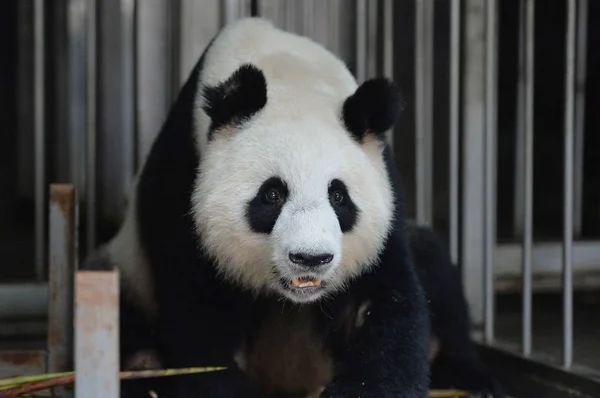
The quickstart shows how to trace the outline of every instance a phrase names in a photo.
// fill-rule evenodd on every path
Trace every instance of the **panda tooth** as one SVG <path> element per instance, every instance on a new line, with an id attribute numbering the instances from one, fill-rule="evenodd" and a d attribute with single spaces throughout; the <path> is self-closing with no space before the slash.
<path id="1" fill-rule="evenodd" d="M 310 278 L 301 278 L 299 279 L 294 279 L 292 280 L 292 284 L 293 286 L 298 288 L 311 287 L 316 287 L 320 286 L 322 280 Z"/>

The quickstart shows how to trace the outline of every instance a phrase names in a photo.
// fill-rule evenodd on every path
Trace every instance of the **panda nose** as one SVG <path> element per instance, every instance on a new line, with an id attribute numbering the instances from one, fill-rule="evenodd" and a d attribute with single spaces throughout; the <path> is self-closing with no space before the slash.
<path id="1" fill-rule="evenodd" d="M 320 254 L 315 255 L 306 253 L 290 253 L 289 258 L 292 262 L 296 264 L 305 266 L 312 267 L 323 265 L 330 263 L 333 259 L 333 255 L 328 253 Z"/>

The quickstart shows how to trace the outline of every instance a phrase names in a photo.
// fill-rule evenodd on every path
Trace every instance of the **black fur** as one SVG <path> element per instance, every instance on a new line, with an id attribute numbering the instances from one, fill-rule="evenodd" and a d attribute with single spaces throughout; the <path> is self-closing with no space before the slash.
<path id="1" fill-rule="evenodd" d="M 366 135 L 372 133 L 380 137 L 395 124 L 401 115 L 405 105 L 401 95 L 394 85 L 390 80 L 383 78 L 375 78 L 366 81 L 359 86 L 354 94 L 347 98 L 343 105 L 342 112 L 342 118 L 346 127 L 357 141 L 361 143 Z"/>
<path id="2" fill-rule="evenodd" d="M 431 367 L 431 387 L 438 389 L 462 389 L 485 396 L 504 397 L 504 391 L 501 385 L 478 359 L 475 346 L 470 338 L 470 327 L 468 305 L 466 301 L 458 268 L 451 263 L 448 250 L 442 239 L 429 229 L 414 225 L 409 225 L 409 234 L 411 247 L 420 281 L 426 292 L 430 307 L 432 327 L 432 336 L 438 339 L 440 347 Z"/>
<path id="3" fill-rule="evenodd" d="M 359 210 L 351 198 L 344 182 L 338 179 L 334 179 L 330 184 L 329 189 L 330 201 L 338 219 L 342 232 L 345 233 L 350 232 L 356 224 L 359 214 Z M 343 196 L 343 201 L 340 203 L 334 203 L 332 195 L 338 190 Z"/>
<path id="4" fill-rule="evenodd" d="M 202 65 L 202 57 L 182 90 L 151 150 L 139 179 L 137 202 L 140 238 L 152 268 L 158 311 L 156 326 L 161 356 L 166 367 L 211 366 L 229 366 L 227 371 L 171 378 L 178 396 L 229 397 L 259 397 L 260 391 L 233 362 L 232 357 L 244 338 L 251 338 L 267 307 L 278 299 L 266 297 L 258 299 L 218 277 L 213 263 L 199 252 L 190 211 L 190 198 L 199 159 L 194 145 L 193 112 L 198 73 Z M 333 350 L 336 369 L 339 373 L 323 393 L 321 397 L 388 397 L 423 398 L 427 396 L 428 374 L 427 354 L 429 341 L 427 304 L 413 268 L 404 222 L 403 197 L 400 192 L 397 203 L 396 217 L 378 266 L 365 276 L 354 281 L 349 290 L 315 306 L 316 320 Z M 339 332 L 334 326 L 352 301 L 368 299 L 372 302 L 370 314 L 364 326 L 350 344 L 340 344 Z M 226 109 L 216 107 L 211 111 L 222 124 Z M 384 156 L 389 169 L 396 169 L 388 147 Z M 373 120 L 376 114 L 371 114 L 369 127 L 379 130 L 381 126 Z M 400 182 L 392 177 L 396 191 L 400 191 Z M 122 312 L 122 319 L 135 315 Z M 124 307 L 128 312 L 135 311 L 134 307 Z M 137 344 L 129 338 L 124 344 Z M 134 352 L 135 347 L 121 347 Z"/>
<path id="5" fill-rule="evenodd" d="M 254 198 L 248 203 L 246 211 L 246 217 L 251 228 L 254 232 L 261 233 L 270 234 L 273 229 L 277 219 L 288 195 L 289 191 L 284 181 L 277 177 L 271 177 L 262 184 Z M 281 195 L 281 200 L 274 202 L 268 200 L 265 196 L 268 191 L 274 189 Z"/>
<path id="6" fill-rule="evenodd" d="M 227 80 L 215 86 L 205 86 L 203 89 L 203 96 L 206 102 L 203 108 L 212 121 L 208 139 L 211 139 L 215 131 L 224 126 L 229 125 L 239 125 L 250 118 L 264 108 L 267 102 L 267 84 L 264 75 L 261 70 L 250 64 L 244 64 L 237 69 Z"/>

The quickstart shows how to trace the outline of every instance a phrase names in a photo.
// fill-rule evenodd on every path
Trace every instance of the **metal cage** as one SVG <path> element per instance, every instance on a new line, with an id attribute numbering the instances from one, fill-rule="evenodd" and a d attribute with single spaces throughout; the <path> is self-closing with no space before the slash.
<path id="1" fill-rule="evenodd" d="M 180 87 L 206 45 L 223 25 L 236 18 L 257 14 L 271 19 L 279 26 L 321 42 L 345 60 L 360 81 L 381 74 L 397 81 L 409 102 L 407 113 L 389 138 L 408 192 L 408 213 L 420 223 L 431 225 L 447 237 L 453 260 L 461 269 L 476 337 L 487 362 L 512 382 L 516 396 L 561 396 L 567 388 L 593 397 L 599 389 L 600 323 L 580 318 L 598 310 L 599 304 L 588 304 L 600 285 L 600 190 L 597 183 L 600 170 L 592 156 L 600 144 L 593 132 L 600 127 L 598 85 L 600 81 L 600 3 L 587 0 L 395 0 L 56 0 L 22 0 L 3 5 L 4 40 L 12 42 L 7 60 L 1 64 L 5 77 L 8 133 L 0 138 L 0 158 L 5 158 L 9 191 L 0 202 L 0 262 L 0 341 L 27 338 L 44 343 L 43 357 L 28 357 L 26 352 L 0 354 L 0 375 L 66 368 L 65 359 L 52 350 L 65 350 L 65 341 L 57 346 L 43 336 L 70 323 L 72 292 L 55 297 L 56 283 L 74 285 L 70 276 L 79 258 L 112 235 L 120 221 L 133 178 Z M 56 181 L 74 184 L 81 232 L 75 239 L 73 252 L 64 252 L 59 224 L 48 225 L 48 216 L 56 222 L 47 188 Z"/>

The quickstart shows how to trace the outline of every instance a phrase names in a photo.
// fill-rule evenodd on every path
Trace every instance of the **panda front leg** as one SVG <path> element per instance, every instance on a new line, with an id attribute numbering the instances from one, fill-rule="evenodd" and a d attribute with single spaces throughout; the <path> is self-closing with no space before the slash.
<path id="1" fill-rule="evenodd" d="M 370 305 L 364 315 L 364 322 L 348 345 L 334 358 L 339 365 L 339 373 L 321 394 L 321 398 L 337 397 L 344 398 L 425 398 L 428 394 L 429 369 L 428 362 L 429 332 L 427 304 L 413 269 L 391 258 L 392 262 L 382 265 L 380 271 L 384 271 L 375 276 L 375 280 L 359 282 L 355 289 L 366 294 L 361 301 L 369 300 Z"/>
<path id="2" fill-rule="evenodd" d="M 237 366 L 233 359 L 235 350 L 242 338 L 244 311 L 221 306 L 218 297 L 206 298 L 199 300 L 185 300 L 183 296 L 178 296 L 171 305 L 166 306 L 171 310 L 162 314 L 161 324 L 165 343 L 166 359 L 169 367 L 177 368 L 196 367 L 217 367 L 226 366 L 227 370 L 175 377 L 175 396 L 179 398 L 201 397 L 206 398 L 216 397 L 223 398 L 260 398 L 259 390 Z"/>

